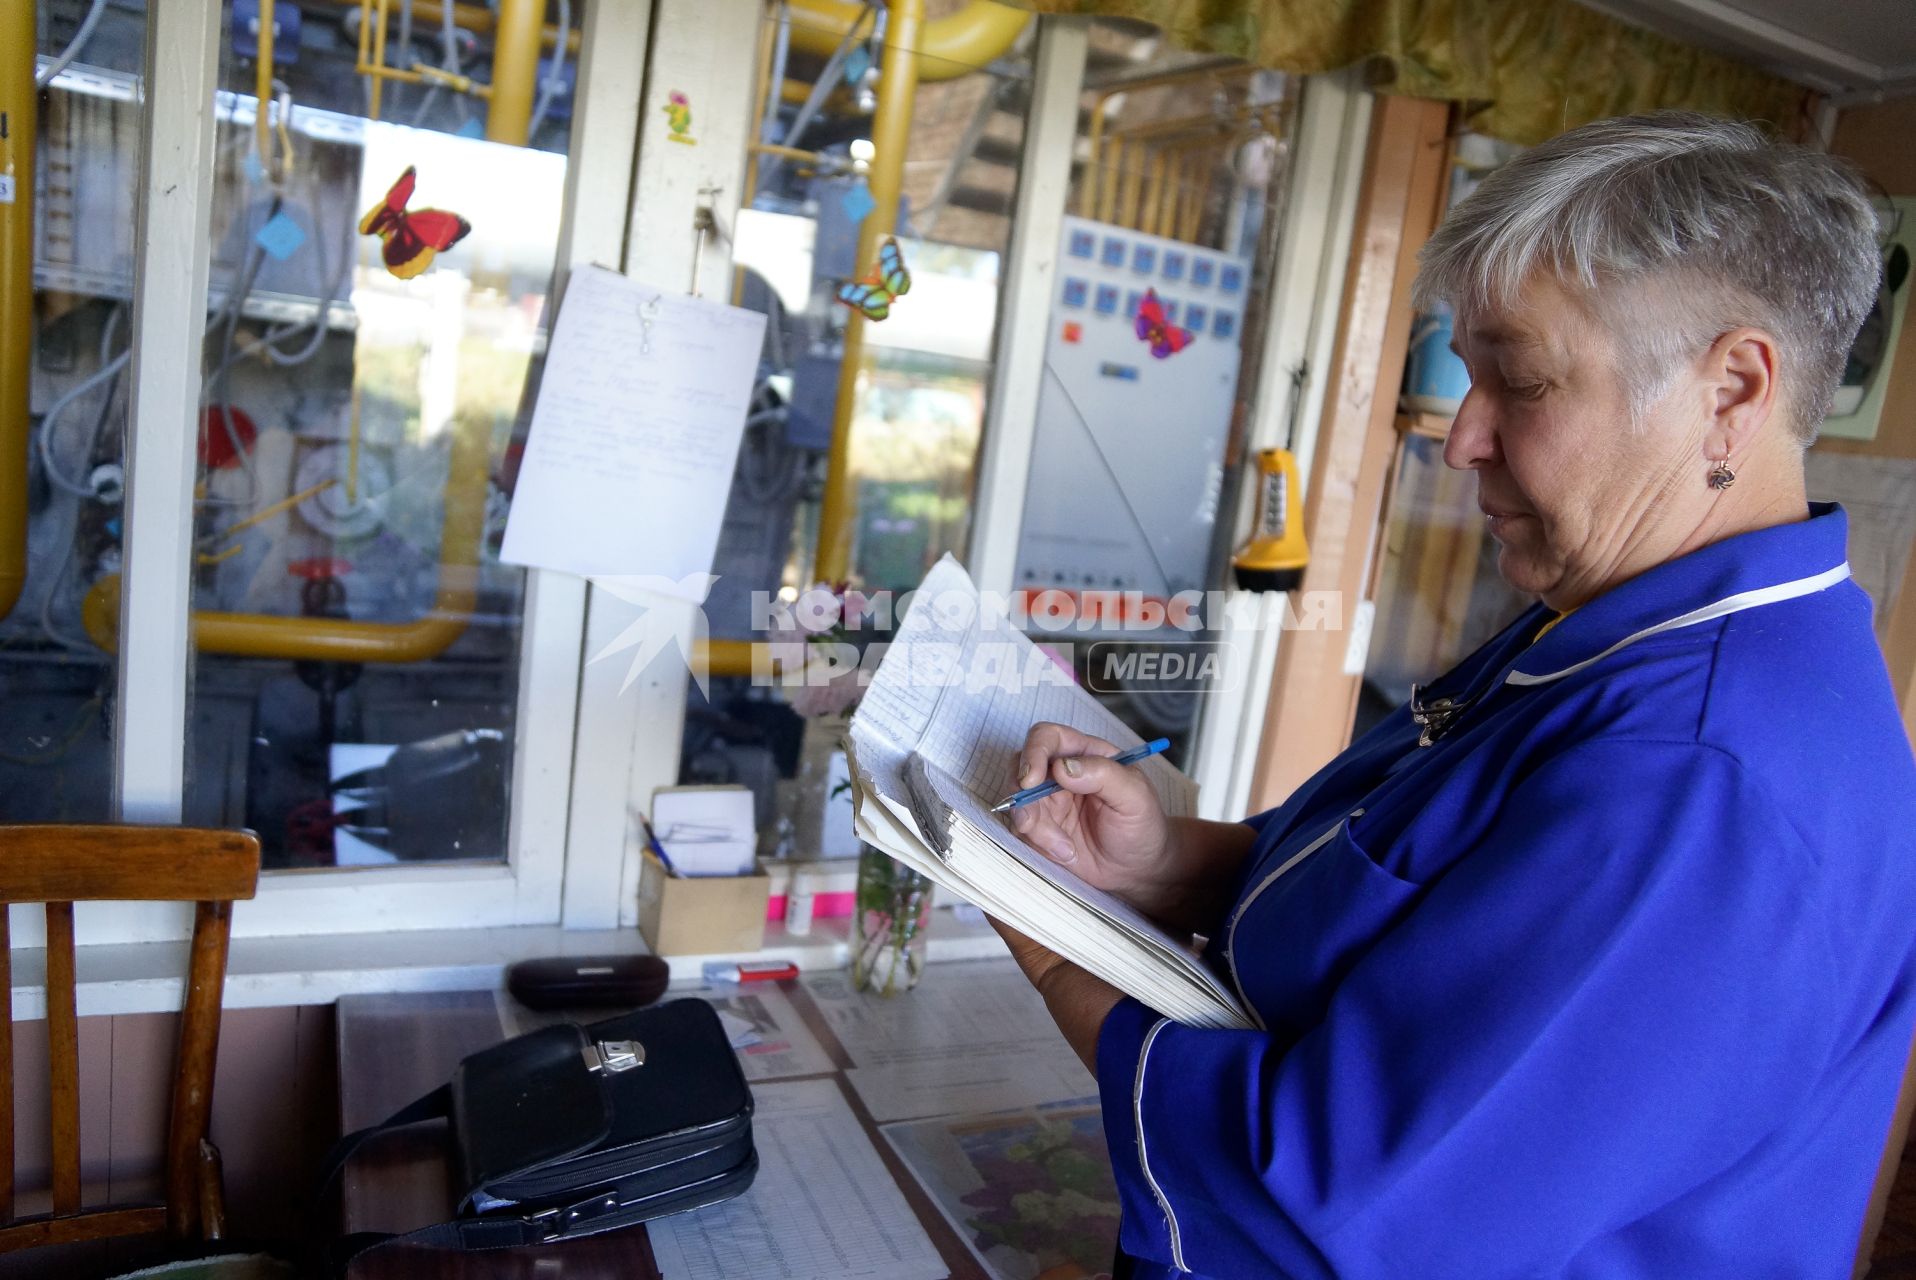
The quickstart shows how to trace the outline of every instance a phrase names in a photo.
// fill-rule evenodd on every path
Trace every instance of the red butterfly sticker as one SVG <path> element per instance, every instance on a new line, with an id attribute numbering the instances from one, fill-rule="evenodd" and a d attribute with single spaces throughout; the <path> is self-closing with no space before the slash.
<path id="1" fill-rule="evenodd" d="M 1136 321 L 1136 333 L 1139 339 L 1149 341 L 1151 353 L 1155 358 L 1164 359 L 1184 349 L 1192 340 L 1192 332 L 1170 322 L 1154 290 L 1148 290 L 1139 305 Z"/>
<path id="2" fill-rule="evenodd" d="M 366 213 L 359 226 L 360 235 L 377 235 L 381 238 L 383 258 L 390 274 L 402 279 L 411 279 L 426 270 L 437 253 L 450 248 L 470 232 L 471 226 L 462 216 L 442 210 L 429 208 L 410 211 L 406 208 L 416 185 L 416 167 L 409 166 L 379 203 Z"/>

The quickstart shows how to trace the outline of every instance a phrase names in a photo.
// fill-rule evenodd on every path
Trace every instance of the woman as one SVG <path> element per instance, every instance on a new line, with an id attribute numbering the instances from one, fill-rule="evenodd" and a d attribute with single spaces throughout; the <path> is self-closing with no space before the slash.
<path id="1" fill-rule="evenodd" d="M 1100 759 L 1113 748 L 1054 724 L 1035 728 L 1022 753 L 1020 786 L 1050 775 L 1068 792 L 1017 812 L 1018 829 L 1050 855 L 1168 924 L 1209 938 L 1207 955 L 1256 1016 L 1258 1031 L 1202 1031 L 1175 1025 L 1022 937 L 1008 939 L 1067 1037 L 1098 1076 L 1123 1208 L 1122 1247 L 1143 1275 L 1383 1278 L 1634 1277 L 1669 1279 L 1847 1276 L 1916 1018 L 1916 772 L 1871 627 L 1869 599 L 1848 579 L 1843 511 L 1806 503 L 1802 462 L 1877 282 L 1873 212 L 1840 163 L 1707 117 L 1670 114 L 1597 122 L 1524 153 L 1456 208 L 1424 251 L 1420 302 L 1450 301 L 1472 384 L 1445 445 L 1448 465 L 1474 471 L 1503 577 L 1541 602 L 1269 812 L 1237 825 L 1164 820 L 1140 774 Z"/>

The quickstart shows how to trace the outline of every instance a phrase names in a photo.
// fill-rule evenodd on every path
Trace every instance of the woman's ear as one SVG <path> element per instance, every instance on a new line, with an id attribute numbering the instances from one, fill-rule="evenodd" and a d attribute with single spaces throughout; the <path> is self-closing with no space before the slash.
<path id="1" fill-rule="evenodd" d="M 1764 330 L 1743 326 L 1720 335 L 1706 356 L 1703 378 L 1709 390 L 1708 419 L 1704 448 L 1710 460 L 1732 459 L 1744 453 L 1776 409 L 1780 350 L 1774 337 Z"/>

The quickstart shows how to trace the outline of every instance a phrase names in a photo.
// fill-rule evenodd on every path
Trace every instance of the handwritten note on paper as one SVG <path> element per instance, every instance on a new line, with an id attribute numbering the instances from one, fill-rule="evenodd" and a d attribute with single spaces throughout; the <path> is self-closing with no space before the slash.
<path id="1" fill-rule="evenodd" d="M 552 336 L 502 550 L 503 561 L 585 575 L 644 575 L 659 581 L 659 590 L 699 602 L 712 563 L 761 350 L 766 317 L 759 313 L 660 291 L 598 266 L 580 266 L 572 273 Z"/>

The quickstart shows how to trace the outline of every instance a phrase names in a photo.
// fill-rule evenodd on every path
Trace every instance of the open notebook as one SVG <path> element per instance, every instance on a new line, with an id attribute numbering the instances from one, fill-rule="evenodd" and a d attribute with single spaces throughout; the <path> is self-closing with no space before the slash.
<path id="1" fill-rule="evenodd" d="M 928 573 L 862 700 L 849 737 L 857 833 L 862 838 L 1165 1015 L 1190 1026 L 1231 1028 L 1252 1026 L 1238 1001 L 1180 942 L 1123 902 L 1047 859 L 988 809 L 1015 789 L 1016 759 L 1031 724 L 1058 721 L 1127 749 L 1141 740 L 1008 622 L 983 613 L 975 587 L 961 566 L 948 555 Z M 1171 817 L 1194 812 L 1195 784 L 1159 756 L 1139 764 Z"/>

